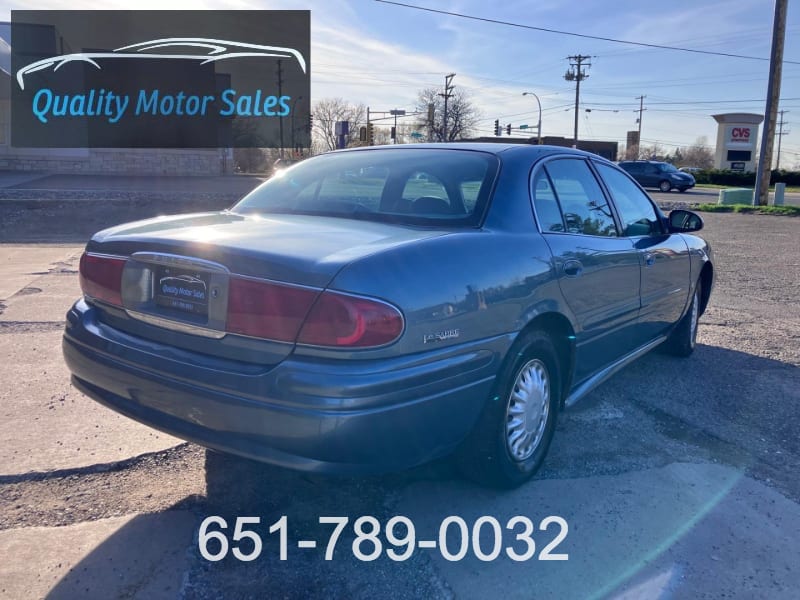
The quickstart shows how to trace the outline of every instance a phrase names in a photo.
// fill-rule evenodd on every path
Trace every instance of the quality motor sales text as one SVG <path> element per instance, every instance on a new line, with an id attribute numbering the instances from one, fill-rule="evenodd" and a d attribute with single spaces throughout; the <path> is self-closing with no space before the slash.
<path id="1" fill-rule="evenodd" d="M 134 103 L 131 103 L 131 96 L 104 89 L 92 89 L 85 93 L 72 95 L 58 94 L 46 87 L 37 91 L 32 100 L 32 112 L 40 122 L 45 123 L 52 118 L 69 118 L 82 117 L 105 118 L 112 124 L 117 123 L 131 110 L 134 117 L 148 114 L 154 116 L 184 117 L 207 116 L 211 106 L 216 106 L 217 99 L 215 95 L 194 95 L 181 92 L 174 94 L 163 94 L 158 90 L 139 90 Z M 218 112 L 219 116 L 266 117 L 281 117 L 289 115 L 291 96 L 268 95 L 257 89 L 254 94 L 238 94 L 236 89 L 229 88 L 220 93 Z"/>

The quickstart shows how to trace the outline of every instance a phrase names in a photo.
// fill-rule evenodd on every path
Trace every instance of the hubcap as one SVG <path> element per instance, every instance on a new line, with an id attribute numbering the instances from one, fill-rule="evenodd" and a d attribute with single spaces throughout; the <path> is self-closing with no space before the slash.
<path id="1" fill-rule="evenodd" d="M 507 407 L 506 442 L 510 455 L 517 461 L 527 460 L 534 452 L 542 440 L 549 413 L 550 403 L 550 381 L 548 372 L 544 364 L 539 359 L 532 359 L 519 371 L 511 391 Z"/>
<path id="2" fill-rule="evenodd" d="M 698 311 L 699 307 L 698 294 L 699 293 L 695 292 L 692 303 L 691 310 L 690 333 L 690 342 L 692 347 L 694 347 L 696 343 L 696 339 L 698 323 Z"/>

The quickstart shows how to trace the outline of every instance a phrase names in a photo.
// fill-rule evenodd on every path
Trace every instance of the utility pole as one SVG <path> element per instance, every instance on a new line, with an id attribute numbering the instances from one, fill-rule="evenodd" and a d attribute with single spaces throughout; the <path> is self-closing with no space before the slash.
<path id="1" fill-rule="evenodd" d="M 768 84 L 764 124 L 753 198 L 753 205 L 767 205 L 772 161 L 772 153 L 777 115 L 777 107 L 780 93 L 788 0 L 776 0 L 773 27 L 773 31 Z"/>
<path id="2" fill-rule="evenodd" d="M 573 147 L 577 149 L 578 143 L 578 124 L 579 104 L 580 82 L 588 77 L 582 67 L 585 64 L 590 67 L 592 63 L 586 62 L 592 57 L 583 55 L 567 56 L 567 58 L 570 62 L 570 68 L 565 74 L 564 79 L 568 81 L 576 81 L 576 87 L 574 124 L 574 140 Z"/>
<path id="3" fill-rule="evenodd" d="M 638 112 L 638 116 L 637 120 L 638 126 L 637 142 L 636 155 L 636 159 L 641 158 L 640 152 L 641 144 L 642 115 L 644 109 L 643 106 L 643 101 L 646 96 L 642 95 L 636 98 L 640 100 L 640 107 L 637 112 Z"/>
<path id="4" fill-rule="evenodd" d="M 284 140 L 283 117 L 279 117 L 279 127 L 280 143 L 279 156 L 281 159 L 284 158 Z M 282 61 L 279 59 L 277 62 L 278 95 L 279 99 L 283 96 L 282 91 Z"/>
<path id="5" fill-rule="evenodd" d="M 788 135 L 791 131 L 784 131 L 783 128 L 785 124 L 784 117 L 784 113 L 791 111 L 779 110 L 780 117 L 780 121 L 778 123 L 777 136 L 778 134 L 778 143 L 776 163 L 776 170 L 780 170 L 780 165 L 781 143 L 783 135 Z"/>
<path id="6" fill-rule="evenodd" d="M 448 142 L 447 132 L 448 124 L 448 100 L 452 95 L 453 86 L 451 84 L 452 79 L 455 77 L 456 73 L 452 73 L 445 76 L 445 94 L 438 94 L 444 98 L 443 133 L 443 141 Z"/>

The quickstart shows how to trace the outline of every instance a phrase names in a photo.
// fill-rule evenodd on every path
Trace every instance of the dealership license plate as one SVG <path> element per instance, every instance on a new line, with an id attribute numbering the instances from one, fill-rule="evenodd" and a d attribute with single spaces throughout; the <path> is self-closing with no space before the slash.
<path id="1" fill-rule="evenodd" d="M 208 274 L 204 273 L 170 267 L 161 267 L 156 272 L 156 277 L 154 295 L 155 304 L 178 311 L 191 314 L 204 316 L 208 314 Z"/>

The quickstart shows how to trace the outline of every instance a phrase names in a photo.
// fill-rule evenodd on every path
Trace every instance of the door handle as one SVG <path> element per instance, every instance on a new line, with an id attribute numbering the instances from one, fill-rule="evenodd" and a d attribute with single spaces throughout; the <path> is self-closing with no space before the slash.
<path id="1" fill-rule="evenodd" d="M 656 259 L 655 255 L 647 251 L 644 255 L 645 265 L 649 267 L 653 266 L 655 264 L 656 260 Z"/>
<path id="2" fill-rule="evenodd" d="M 562 271 L 569 277 L 575 277 L 579 276 L 582 272 L 583 268 L 581 262 L 577 260 L 572 259 L 564 262 L 562 267 Z"/>

